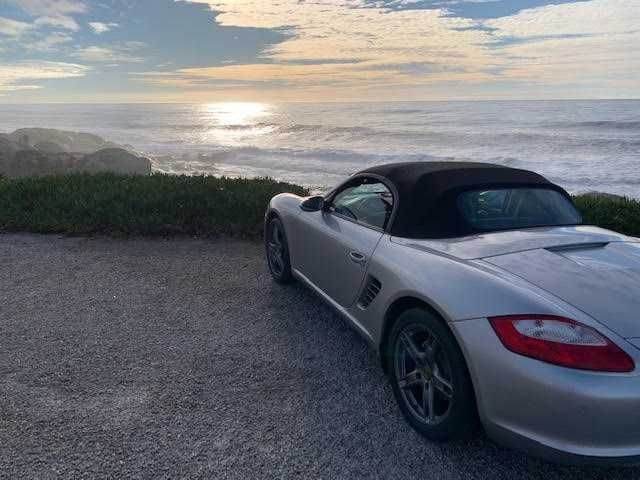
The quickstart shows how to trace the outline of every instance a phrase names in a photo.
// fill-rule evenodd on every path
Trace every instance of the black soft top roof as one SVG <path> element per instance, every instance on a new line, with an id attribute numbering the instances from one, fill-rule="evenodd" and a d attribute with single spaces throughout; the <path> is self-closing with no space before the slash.
<path id="1" fill-rule="evenodd" d="M 562 188 L 550 182 L 542 176 L 534 172 L 486 163 L 464 162 L 409 162 L 377 166 L 359 172 L 356 176 L 370 175 L 381 178 L 393 191 L 395 203 L 395 211 L 388 230 L 391 234 L 404 237 L 435 238 L 451 237 L 477 233 L 463 218 L 457 206 L 458 195 L 464 191 L 488 188 L 533 187 L 553 189 L 571 198 Z"/>

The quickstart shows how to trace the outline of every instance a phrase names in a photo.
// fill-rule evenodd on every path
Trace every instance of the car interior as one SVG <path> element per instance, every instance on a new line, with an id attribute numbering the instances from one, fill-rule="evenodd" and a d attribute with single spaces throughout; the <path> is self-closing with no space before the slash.
<path id="1" fill-rule="evenodd" d="M 386 186 L 378 181 L 374 183 L 363 183 L 345 188 L 335 196 L 332 202 L 332 210 L 336 213 L 364 224 L 377 228 L 384 229 L 391 215 L 393 208 L 393 196 Z"/>
<path id="2" fill-rule="evenodd" d="M 518 228 L 552 225 L 571 225 L 581 223 L 581 217 L 569 200 L 563 195 L 555 190 L 540 188 L 525 188 L 521 187 L 489 190 L 478 190 L 463 192 L 458 199 L 458 205 L 466 221 L 473 226 L 482 230 L 488 230 Z"/>

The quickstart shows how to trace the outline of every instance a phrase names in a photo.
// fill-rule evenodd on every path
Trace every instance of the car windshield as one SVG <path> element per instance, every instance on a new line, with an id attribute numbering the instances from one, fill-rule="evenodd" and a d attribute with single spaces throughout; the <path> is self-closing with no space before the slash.
<path id="1" fill-rule="evenodd" d="M 574 225 L 582 223 L 581 216 L 569 199 L 564 195 L 556 190 L 541 188 L 506 188 L 502 189 L 478 190 L 464 192 L 458 196 L 458 206 L 465 220 L 476 229 L 486 231 L 561 225 Z"/>

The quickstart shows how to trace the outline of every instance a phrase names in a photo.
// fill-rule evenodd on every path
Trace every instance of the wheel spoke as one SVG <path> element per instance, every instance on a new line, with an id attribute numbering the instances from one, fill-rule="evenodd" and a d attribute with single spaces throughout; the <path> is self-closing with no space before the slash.
<path id="1" fill-rule="evenodd" d="M 423 382 L 422 378 L 418 370 L 414 370 L 409 373 L 404 377 L 398 381 L 399 385 L 401 389 L 408 389 L 422 384 Z"/>
<path id="2" fill-rule="evenodd" d="M 272 235 L 274 244 L 276 245 L 279 250 L 282 248 L 282 244 L 280 232 L 279 228 L 276 224 L 273 229 L 273 231 Z"/>
<path id="3" fill-rule="evenodd" d="M 274 243 L 272 242 L 268 244 L 269 256 L 269 260 L 272 265 L 278 272 L 284 270 L 284 262 L 282 253 L 281 249 Z"/>
<path id="4" fill-rule="evenodd" d="M 422 399 L 424 416 L 427 421 L 432 422 L 435 418 L 435 399 L 434 392 L 435 390 L 432 384 L 425 383 L 423 387 L 423 392 Z"/>
<path id="5" fill-rule="evenodd" d="M 279 254 L 277 254 L 274 259 L 278 269 L 281 270 L 284 268 L 284 263 L 281 255 Z"/>
<path id="6" fill-rule="evenodd" d="M 435 363 L 436 357 L 439 351 L 439 345 L 435 338 L 432 338 L 430 342 L 429 341 L 425 349 L 425 355 L 427 359 L 431 364 Z"/>
<path id="7" fill-rule="evenodd" d="M 421 352 L 419 348 L 409 334 L 403 331 L 400 335 L 400 340 L 405 348 L 407 353 L 416 364 L 416 365 L 420 366 L 424 365 L 425 359 L 425 353 Z"/>
<path id="8" fill-rule="evenodd" d="M 438 373 L 434 373 L 432 380 L 432 384 L 435 390 L 436 390 L 443 396 L 448 399 L 451 399 L 453 396 L 453 387 L 450 382 L 446 380 Z"/>

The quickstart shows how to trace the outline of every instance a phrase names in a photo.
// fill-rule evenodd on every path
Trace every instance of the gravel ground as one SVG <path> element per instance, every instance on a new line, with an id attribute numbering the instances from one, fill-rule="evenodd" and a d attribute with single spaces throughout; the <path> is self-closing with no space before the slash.
<path id="1" fill-rule="evenodd" d="M 364 341 L 315 297 L 300 286 L 281 287 L 271 283 L 263 263 L 261 245 L 239 241 L 94 239 L 23 235 L 1 235 L 0 242 L 0 474 L 4 478 L 186 478 L 263 479 L 267 478 L 532 479 L 640 478 L 640 469 L 585 469 L 555 466 L 496 446 L 482 436 L 471 442 L 440 445 L 423 440 L 403 422 L 376 358 Z"/>

